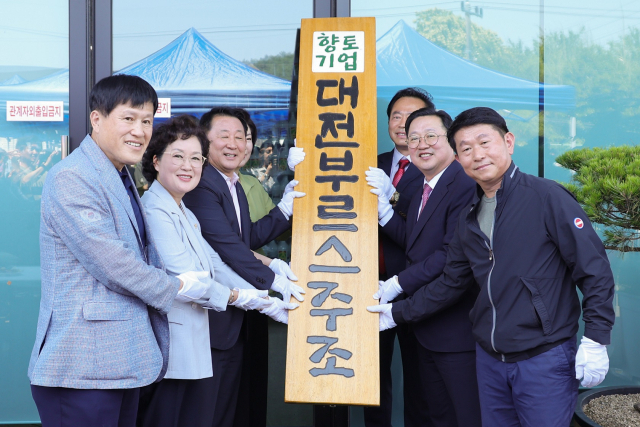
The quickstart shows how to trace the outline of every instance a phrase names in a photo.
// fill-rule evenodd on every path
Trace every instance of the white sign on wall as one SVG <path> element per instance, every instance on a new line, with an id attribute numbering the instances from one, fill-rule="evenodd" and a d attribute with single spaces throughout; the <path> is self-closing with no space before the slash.
<path id="1" fill-rule="evenodd" d="M 64 105 L 63 101 L 6 101 L 6 121 L 64 121 Z"/>
<path id="2" fill-rule="evenodd" d="M 171 116 L 171 98 L 158 98 L 158 108 L 156 111 L 155 117 L 158 118 L 170 118 Z"/>
<path id="3" fill-rule="evenodd" d="M 360 73 L 364 72 L 364 48 L 365 44 L 363 31 L 323 31 L 323 32 L 313 32 L 313 55 L 312 72 L 317 73 L 342 72 L 353 72 Z"/>

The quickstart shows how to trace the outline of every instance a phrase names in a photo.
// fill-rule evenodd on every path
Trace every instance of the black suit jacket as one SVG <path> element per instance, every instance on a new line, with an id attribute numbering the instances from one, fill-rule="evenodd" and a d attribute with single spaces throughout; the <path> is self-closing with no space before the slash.
<path id="1" fill-rule="evenodd" d="M 208 243 L 233 270 L 256 288 L 265 290 L 270 288 L 275 277 L 273 272 L 256 259 L 251 250 L 261 247 L 290 228 L 290 223 L 276 206 L 270 213 L 255 223 L 251 223 L 248 203 L 244 192 L 238 183 L 237 191 L 242 229 L 241 234 L 231 194 L 225 180 L 217 170 L 208 164 L 204 169 L 199 185 L 183 197 L 184 203 L 195 215 L 200 223 L 202 234 Z M 224 312 L 209 311 L 211 347 L 220 350 L 229 349 L 237 341 L 245 312 L 229 305 Z"/>
<path id="2" fill-rule="evenodd" d="M 383 228 L 384 232 L 397 243 L 406 248 L 406 269 L 397 275 L 402 288 L 408 295 L 412 295 L 419 289 L 440 276 L 445 266 L 447 246 L 453 237 L 460 213 L 472 200 L 476 187 L 475 182 L 467 176 L 460 164 L 455 160 L 443 173 L 419 217 L 418 212 L 422 199 L 422 190 L 415 194 L 410 204 L 406 220 L 396 213 Z M 472 351 L 476 346 L 472 335 L 469 314 L 478 293 L 478 287 L 471 287 L 458 303 L 430 318 L 412 325 L 414 333 L 421 345 L 432 351 L 447 352 Z"/>
<path id="3" fill-rule="evenodd" d="M 396 187 L 400 196 L 394 208 L 394 212 L 402 216 L 406 217 L 410 203 L 414 195 L 421 190 L 424 176 L 413 164 L 409 164 L 404 174 Z M 405 267 L 406 261 L 404 247 L 389 239 L 385 234 L 380 232 L 378 237 L 382 243 L 386 271 L 386 275 L 383 279 L 396 275 L 402 271 Z M 382 169 L 389 177 L 392 166 L 393 156 L 393 149 L 392 151 L 378 155 L 378 168 Z"/>

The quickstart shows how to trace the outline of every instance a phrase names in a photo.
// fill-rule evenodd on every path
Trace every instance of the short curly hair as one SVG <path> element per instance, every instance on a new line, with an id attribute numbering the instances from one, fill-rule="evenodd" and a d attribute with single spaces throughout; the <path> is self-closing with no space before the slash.
<path id="1" fill-rule="evenodd" d="M 150 184 L 157 178 L 157 172 L 153 163 L 154 157 L 159 157 L 166 149 L 169 145 L 178 140 L 185 140 L 195 136 L 200 143 L 203 157 L 207 159 L 209 148 L 209 142 L 203 129 L 199 124 L 198 120 L 194 116 L 185 114 L 172 118 L 158 126 L 153 132 L 149 145 L 144 154 L 141 162 L 143 175 Z"/>

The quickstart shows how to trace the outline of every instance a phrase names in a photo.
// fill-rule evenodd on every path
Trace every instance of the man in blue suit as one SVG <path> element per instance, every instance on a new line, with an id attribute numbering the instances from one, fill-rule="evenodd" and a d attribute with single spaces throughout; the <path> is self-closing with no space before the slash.
<path id="1" fill-rule="evenodd" d="M 149 142 L 158 101 L 155 90 L 145 81 L 136 76 L 116 75 L 100 80 L 91 91 L 90 100 L 92 132 L 73 153 L 50 170 L 43 187 L 40 232 L 42 292 L 36 338 L 28 370 L 33 398 L 38 408 L 43 427 L 111 426 L 134 427 L 136 418 L 139 388 L 161 379 L 166 372 L 169 347 L 169 329 L 166 315 L 175 299 L 190 301 L 202 297 L 210 285 L 198 281 L 199 275 L 193 271 L 174 277 L 167 275 L 151 235 L 146 231 L 144 214 L 135 186 L 125 166 L 139 162 Z"/>
<path id="2" fill-rule="evenodd" d="M 285 263 L 274 259 L 268 267 L 256 258 L 250 249 L 258 249 L 290 228 L 294 198 L 305 194 L 292 190 L 295 181 L 286 189 L 281 202 L 264 217 L 255 223 L 251 223 L 248 203 L 244 192 L 237 183 L 238 177 L 235 171 L 245 155 L 247 124 L 236 110 L 226 107 L 217 107 L 202 116 L 200 123 L 205 129 L 210 145 L 208 164 L 204 169 L 202 179 L 196 188 L 184 196 L 183 201 L 196 216 L 202 227 L 202 234 L 209 244 L 234 271 L 257 289 L 271 289 L 283 294 L 284 302 L 289 302 L 292 295 L 302 302 L 303 289 L 288 280 L 297 279 Z M 225 312 L 209 312 L 210 328 L 210 342 L 212 350 L 213 377 L 215 381 L 214 402 L 215 408 L 214 427 L 231 427 L 234 420 L 241 376 L 243 349 L 246 337 L 245 312 L 230 306 Z"/>
<path id="3" fill-rule="evenodd" d="M 416 341 L 407 324 L 380 333 L 380 407 L 364 407 L 365 426 L 370 427 L 391 427 L 392 405 L 392 385 L 391 366 L 396 334 L 400 345 L 403 366 L 404 402 L 404 422 L 406 427 L 424 427 L 423 421 L 427 414 L 425 401 L 419 386 L 419 380 L 414 371 L 417 364 L 416 351 Z M 411 162 L 406 141 L 405 122 L 408 116 L 415 110 L 426 107 L 435 108 L 430 94 L 419 88 L 406 88 L 396 93 L 389 103 L 387 109 L 389 135 L 394 144 L 393 150 L 378 155 L 378 167 L 394 182 L 395 192 L 388 194 L 398 215 L 406 217 L 411 199 L 421 187 L 422 174 Z M 405 268 L 406 260 L 404 249 L 383 233 L 379 231 L 380 253 L 379 267 L 379 279 L 384 281 L 397 274 Z"/>
<path id="4" fill-rule="evenodd" d="M 380 291 L 373 297 L 381 299 L 381 304 L 387 303 L 403 292 L 410 296 L 419 289 L 439 276 L 444 268 L 446 257 L 446 249 L 454 233 L 459 214 L 472 199 L 476 185 L 455 159 L 455 153 L 447 141 L 446 133 L 452 122 L 451 117 L 443 110 L 421 109 L 411 114 L 406 122 L 408 148 L 413 163 L 423 176 L 422 189 L 413 198 L 409 207 L 406 219 L 394 212 L 384 197 L 379 199 L 379 218 L 385 234 L 405 248 L 407 264 L 404 270 L 380 284 Z M 413 331 L 418 341 L 417 349 L 420 382 L 428 403 L 430 423 L 435 427 L 481 427 L 481 422 L 475 364 L 475 342 L 472 335 L 469 314 L 477 295 L 477 288 L 470 288 L 458 303 L 429 319 L 413 324 Z M 383 175 L 379 171 L 368 172 L 368 181 L 376 173 Z M 374 192 L 379 193 L 382 186 L 378 185 Z"/>

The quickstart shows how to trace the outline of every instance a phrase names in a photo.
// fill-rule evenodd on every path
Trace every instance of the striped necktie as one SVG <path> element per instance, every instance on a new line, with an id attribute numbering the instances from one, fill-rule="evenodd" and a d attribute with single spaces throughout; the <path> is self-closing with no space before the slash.
<path id="1" fill-rule="evenodd" d="M 427 201 L 432 191 L 432 188 L 427 184 L 425 184 L 424 187 L 422 197 L 421 209 L 419 210 L 417 220 L 424 209 Z"/>

